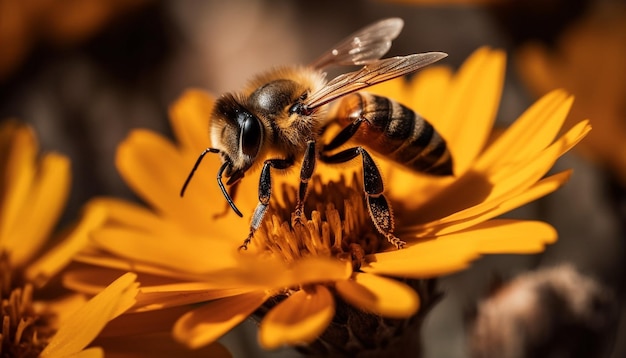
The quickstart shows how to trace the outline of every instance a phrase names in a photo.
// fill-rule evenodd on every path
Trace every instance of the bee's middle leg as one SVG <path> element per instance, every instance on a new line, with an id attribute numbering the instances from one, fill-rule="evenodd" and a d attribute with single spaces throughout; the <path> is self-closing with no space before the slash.
<path id="1" fill-rule="evenodd" d="M 269 159 L 264 162 L 260 177 L 258 191 L 258 196 L 259 202 L 256 207 L 253 214 L 250 225 L 250 231 L 240 248 L 246 250 L 248 245 L 251 241 L 255 232 L 260 226 L 267 211 L 271 196 L 271 168 L 280 169 L 286 169 L 293 165 L 294 161 L 291 157 L 290 159 Z"/>

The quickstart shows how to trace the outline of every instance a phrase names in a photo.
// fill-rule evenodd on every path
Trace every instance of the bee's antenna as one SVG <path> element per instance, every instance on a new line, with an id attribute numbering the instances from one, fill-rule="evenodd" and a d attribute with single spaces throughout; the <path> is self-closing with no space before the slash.
<path id="1" fill-rule="evenodd" d="M 180 192 L 180 196 L 183 197 L 185 191 L 195 172 L 204 157 L 207 153 L 219 153 L 219 150 L 214 148 L 207 148 L 198 156 L 197 160 L 190 173 L 185 181 L 183 186 Z"/>
<path id="2" fill-rule="evenodd" d="M 238 216 L 243 217 L 243 215 L 238 209 L 235 205 L 232 199 L 228 193 L 222 181 L 222 175 L 225 170 L 231 163 L 230 161 L 225 161 L 218 170 L 217 177 L 218 184 L 222 192 L 228 203 Z M 221 151 L 219 149 L 211 148 L 206 148 L 199 156 L 190 173 L 184 183 L 182 189 L 181 187 L 180 196 L 183 197 L 187 187 L 205 155 L 208 153 L 218 153 Z"/>
<path id="3" fill-rule="evenodd" d="M 225 161 L 217 172 L 217 183 L 222 191 L 222 193 L 228 202 L 230 206 L 240 218 L 244 216 L 235 205 L 235 204 L 226 190 L 222 181 L 222 175 L 230 163 L 231 165 L 230 161 Z M 198 159 L 191 170 L 187 179 L 180 190 L 180 195 L 181 197 L 185 195 L 185 191 L 198 167 L 204 158 L 207 153 L 218 153 L 221 151 L 218 149 L 212 148 L 208 148 L 203 150 L 198 157 Z"/>
<path id="4" fill-rule="evenodd" d="M 227 166 L 231 164 L 229 161 L 225 161 L 219 169 L 217 174 L 217 178 L 218 184 L 222 192 L 228 203 L 238 216 L 243 217 L 242 213 L 241 213 L 235 205 L 232 199 L 225 188 L 225 187 L 221 179 L 222 179 L 222 174 L 226 168 Z"/>

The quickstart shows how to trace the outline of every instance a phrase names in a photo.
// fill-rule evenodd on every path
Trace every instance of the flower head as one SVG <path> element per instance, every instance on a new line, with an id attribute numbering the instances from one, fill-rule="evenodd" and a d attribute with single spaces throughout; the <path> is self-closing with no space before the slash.
<path id="1" fill-rule="evenodd" d="M 87 241 L 86 230 L 100 223 L 104 217 L 97 208 L 85 216 L 82 223 L 69 232 L 61 244 L 45 252 L 44 247 L 49 244 L 52 230 L 65 205 L 70 183 L 69 159 L 53 152 L 39 156 L 36 137 L 29 127 L 13 120 L 0 124 L 0 295 L 2 302 L 0 313 L 2 324 L 0 331 L 0 356 L 66 356 L 79 353 L 90 344 L 106 323 L 133 305 L 137 292 L 136 275 L 128 274 L 121 277 L 88 302 L 76 295 L 53 301 L 39 299 L 37 289 L 66 264 L 70 262 L 72 254 L 81 249 Z M 95 356 L 102 356 L 102 350 L 93 347 L 89 352 Z M 55 290 L 49 288 L 48 295 Z"/>
<path id="2" fill-rule="evenodd" d="M 206 158 L 206 170 L 200 170 L 183 200 L 176 195 L 198 153 L 209 144 L 209 118 L 214 101 L 213 97 L 199 91 L 189 91 L 172 107 L 171 118 L 177 144 L 146 130 L 136 130 L 119 146 L 117 165 L 124 179 L 151 208 L 109 198 L 99 199 L 91 205 L 102 207 L 109 214 L 106 224 L 93 235 L 94 246 L 77 257 L 81 262 L 102 267 L 68 275 L 65 282 L 77 289 L 89 289 L 84 284 L 107 271 L 132 269 L 147 278 L 134 309 L 136 315 L 167 312 L 176 338 L 194 348 L 214 341 L 256 311 L 265 313 L 260 322 L 260 344 L 266 348 L 314 342 L 339 315 L 345 302 L 374 317 L 407 318 L 428 307 L 428 291 L 416 295 L 415 282 L 460 270 L 485 253 L 535 253 L 556 240 L 556 231 L 544 222 L 492 218 L 556 190 L 569 177 L 569 171 L 544 177 L 555 161 L 585 135 L 590 128 L 585 120 L 557 137 L 573 98 L 558 90 L 544 97 L 521 116 L 512 127 L 495 139 L 490 136 L 500 95 L 504 71 L 504 54 L 481 48 L 455 74 L 443 67 L 426 68 L 411 81 L 392 80 L 373 89 L 422 113 L 446 139 L 454 160 L 454 176 L 437 178 L 408 171 L 383 157 L 374 157 L 385 178 L 385 192 L 394 209 L 396 234 L 408 244 L 398 251 L 376 232 L 364 203 L 362 186 L 351 166 L 333 167 L 319 164 L 304 207 L 307 220 L 300 225 L 291 224 L 298 179 L 294 172 L 274 177 L 275 194 L 263 224 L 255 234 L 249 251 L 236 250 L 250 230 L 247 224 L 230 211 L 211 175 L 221 165 L 217 156 Z M 258 180 L 243 179 L 235 201 L 243 213 L 251 213 L 257 202 Z M 184 304 L 205 303 L 192 309 Z"/>

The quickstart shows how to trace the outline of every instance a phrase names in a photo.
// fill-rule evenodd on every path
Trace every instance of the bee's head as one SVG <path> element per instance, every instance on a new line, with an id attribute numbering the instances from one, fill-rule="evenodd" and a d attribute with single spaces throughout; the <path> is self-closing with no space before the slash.
<path id="1" fill-rule="evenodd" d="M 222 160 L 226 165 L 225 170 L 225 176 L 229 178 L 227 185 L 231 185 L 241 179 L 246 171 L 255 163 L 257 157 L 260 153 L 263 141 L 264 131 L 261 121 L 238 100 L 231 93 L 223 96 L 216 101 L 211 120 L 210 134 L 213 145 L 216 149 L 219 149 Z"/>

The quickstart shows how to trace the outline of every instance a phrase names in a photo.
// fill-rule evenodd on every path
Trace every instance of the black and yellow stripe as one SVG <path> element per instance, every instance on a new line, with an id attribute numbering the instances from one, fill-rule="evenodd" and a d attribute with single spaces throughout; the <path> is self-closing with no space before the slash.
<path id="1" fill-rule="evenodd" d="M 452 175 L 452 158 L 445 141 L 428 121 L 407 107 L 387 98 L 363 92 L 359 92 L 345 97 L 340 104 L 337 120 L 343 125 L 347 125 L 360 118 L 365 120 L 353 137 L 355 141 L 386 157 L 415 171 L 436 175 Z"/>

